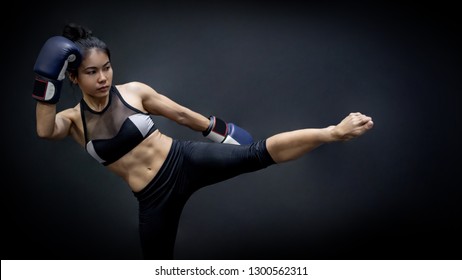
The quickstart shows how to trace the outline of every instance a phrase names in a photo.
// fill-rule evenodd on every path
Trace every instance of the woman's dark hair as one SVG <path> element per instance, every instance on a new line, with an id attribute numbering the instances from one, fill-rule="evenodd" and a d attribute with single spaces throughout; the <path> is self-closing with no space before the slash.
<path id="1" fill-rule="evenodd" d="M 110 51 L 105 42 L 94 36 L 93 37 L 92 31 L 83 26 L 73 23 L 69 23 L 65 25 L 65 26 L 61 35 L 67 38 L 74 42 L 79 47 L 85 57 L 87 51 L 94 48 L 99 49 L 106 53 L 110 61 L 111 58 L 110 55 Z M 67 69 L 70 71 L 75 72 L 74 74 L 77 74 L 75 70 Z"/>

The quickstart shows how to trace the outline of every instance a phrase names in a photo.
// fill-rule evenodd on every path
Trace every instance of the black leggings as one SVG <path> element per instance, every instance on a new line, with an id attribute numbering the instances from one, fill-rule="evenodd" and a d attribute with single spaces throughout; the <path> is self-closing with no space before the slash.
<path id="1" fill-rule="evenodd" d="M 174 246 L 181 213 L 184 206 L 191 195 L 200 188 L 228 179 L 241 174 L 259 170 L 267 167 L 275 163 L 266 149 L 266 141 L 262 140 L 249 145 L 242 146 L 209 142 L 197 142 L 178 140 L 174 140 L 166 160 L 153 180 L 142 191 L 134 193 L 139 202 L 139 227 L 142 250 L 144 259 L 173 259 Z"/>

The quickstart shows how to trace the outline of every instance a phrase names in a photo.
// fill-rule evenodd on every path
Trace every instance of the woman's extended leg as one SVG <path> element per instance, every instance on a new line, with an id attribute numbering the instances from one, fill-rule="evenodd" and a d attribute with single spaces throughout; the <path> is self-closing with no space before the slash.
<path id="1" fill-rule="evenodd" d="M 277 134 L 268 138 L 266 142 L 268 152 L 276 163 L 280 163 L 296 159 L 325 143 L 328 143 L 338 141 L 345 141 L 360 136 L 373 127 L 372 118 L 358 112 L 356 113 L 351 113 L 338 124 L 329 126 L 324 128 L 313 128 L 301 129 Z"/>

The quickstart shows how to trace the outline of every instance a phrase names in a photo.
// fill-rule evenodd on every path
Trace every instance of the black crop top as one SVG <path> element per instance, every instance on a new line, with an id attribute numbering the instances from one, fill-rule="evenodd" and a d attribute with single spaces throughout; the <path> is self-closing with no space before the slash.
<path id="1" fill-rule="evenodd" d="M 86 151 L 94 158 L 104 165 L 108 165 L 116 161 L 135 147 L 153 132 L 157 129 L 150 115 L 139 110 L 131 106 L 124 100 L 115 86 L 111 86 L 108 105 L 100 112 L 93 111 L 82 98 L 80 105 L 86 145 Z"/>

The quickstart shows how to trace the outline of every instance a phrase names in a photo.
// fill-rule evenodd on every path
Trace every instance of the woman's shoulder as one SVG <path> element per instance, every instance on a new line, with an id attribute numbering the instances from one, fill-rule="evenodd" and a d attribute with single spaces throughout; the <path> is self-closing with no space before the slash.
<path id="1" fill-rule="evenodd" d="M 80 103 L 79 103 L 73 107 L 62 110 L 59 114 L 73 120 L 76 120 L 80 118 Z"/>
<path id="2" fill-rule="evenodd" d="M 130 82 L 129 82 L 122 84 L 115 85 L 116 88 L 120 91 L 121 89 L 127 91 L 142 91 L 147 89 L 151 89 L 152 88 L 148 85 L 142 82 L 136 81 L 132 81 Z"/>
<path id="3" fill-rule="evenodd" d="M 127 82 L 129 83 L 120 84 L 115 86 L 119 92 L 121 92 L 124 96 L 125 94 L 132 95 L 132 94 L 139 95 L 150 94 L 155 93 L 155 90 L 150 86 L 142 82 L 137 81 Z"/>

